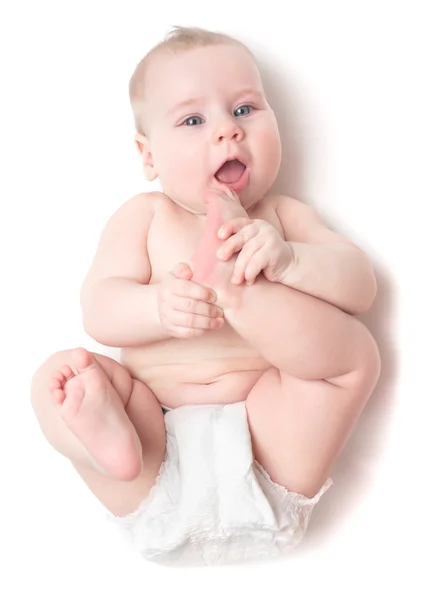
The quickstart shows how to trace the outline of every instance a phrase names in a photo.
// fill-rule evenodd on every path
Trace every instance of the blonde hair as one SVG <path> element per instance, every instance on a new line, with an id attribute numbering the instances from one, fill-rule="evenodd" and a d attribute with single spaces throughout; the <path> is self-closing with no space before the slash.
<path id="1" fill-rule="evenodd" d="M 148 66 L 151 60 L 156 54 L 166 50 L 174 51 L 174 53 L 187 51 L 191 49 L 215 45 L 228 44 L 238 45 L 244 48 L 252 55 L 251 51 L 240 41 L 226 34 L 203 29 L 196 27 L 187 27 L 175 26 L 169 32 L 164 39 L 150 50 L 141 60 L 137 65 L 130 79 L 129 86 L 129 96 L 134 119 L 135 126 L 137 133 L 143 133 L 143 111 L 145 91 L 145 79 Z"/>

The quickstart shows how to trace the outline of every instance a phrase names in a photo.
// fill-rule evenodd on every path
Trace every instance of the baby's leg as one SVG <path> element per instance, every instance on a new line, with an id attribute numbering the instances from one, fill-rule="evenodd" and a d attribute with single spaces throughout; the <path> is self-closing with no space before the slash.
<path id="1" fill-rule="evenodd" d="M 326 478 L 336 457 L 342 448 L 377 382 L 380 371 L 380 359 L 376 343 L 366 327 L 355 318 L 323 301 L 278 283 L 271 283 L 260 275 L 252 286 L 236 286 L 230 283 L 234 260 L 229 263 L 215 263 L 214 274 L 209 278 L 221 301 L 217 301 L 224 309 L 226 320 L 245 339 L 250 342 L 273 367 L 263 374 L 248 396 L 246 403 L 254 454 L 275 481 L 293 491 L 312 496 L 318 491 Z M 221 196 L 214 196 L 212 202 L 219 203 L 226 220 L 231 219 L 230 202 L 222 200 Z M 233 204 L 233 217 L 238 216 L 240 206 Z M 202 260 L 198 254 L 195 261 Z"/>
<path id="2" fill-rule="evenodd" d="M 69 459 L 89 487 L 103 504 L 114 514 L 121 515 L 133 511 L 147 495 L 154 483 L 165 455 L 165 425 L 160 405 L 151 391 L 142 383 L 132 379 L 124 367 L 110 358 L 78 349 L 56 353 L 39 368 L 32 379 L 32 404 L 42 430 L 50 444 Z"/>

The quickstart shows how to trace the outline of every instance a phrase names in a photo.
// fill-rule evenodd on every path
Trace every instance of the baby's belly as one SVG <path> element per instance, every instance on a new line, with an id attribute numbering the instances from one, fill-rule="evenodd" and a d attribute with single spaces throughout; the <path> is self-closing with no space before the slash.
<path id="1" fill-rule="evenodd" d="M 188 404 L 229 404 L 245 400 L 249 392 L 260 377 L 271 365 L 233 332 L 227 334 L 227 329 L 224 335 L 210 334 L 192 340 L 172 339 L 150 345 L 144 348 L 123 348 L 121 361 L 133 377 L 140 380 L 150 388 L 162 405 L 173 408 Z"/>

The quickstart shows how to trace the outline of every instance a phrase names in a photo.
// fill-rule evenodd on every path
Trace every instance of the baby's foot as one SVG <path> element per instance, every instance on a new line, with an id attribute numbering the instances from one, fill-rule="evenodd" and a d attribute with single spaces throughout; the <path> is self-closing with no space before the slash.
<path id="1" fill-rule="evenodd" d="M 205 199 L 207 206 L 207 215 L 202 238 L 192 260 L 193 281 L 205 284 L 215 290 L 218 296 L 217 304 L 223 308 L 230 306 L 239 296 L 240 287 L 230 283 L 236 259 L 236 255 L 229 260 L 222 262 L 216 256 L 218 250 L 225 241 L 218 238 L 218 231 L 223 223 L 238 217 L 249 217 L 235 195 L 229 190 L 225 193 L 219 190 L 212 190 L 207 191 Z"/>
<path id="2" fill-rule="evenodd" d="M 129 481 L 138 477 L 142 467 L 142 454 L 141 445 L 136 432 L 125 411 L 124 405 L 118 394 L 111 384 L 106 374 L 90 353 L 82 348 L 77 348 L 70 354 L 78 374 L 74 373 L 69 365 L 65 365 L 52 374 L 49 384 L 54 402 L 60 405 L 60 414 L 65 423 L 83 445 L 99 469 L 119 480 Z"/>

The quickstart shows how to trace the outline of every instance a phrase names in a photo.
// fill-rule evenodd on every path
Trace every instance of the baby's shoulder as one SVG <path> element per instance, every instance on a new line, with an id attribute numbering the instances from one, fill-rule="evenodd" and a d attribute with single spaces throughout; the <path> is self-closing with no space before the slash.
<path id="1" fill-rule="evenodd" d="M 302 214 L 305 204 L 291 197 L 280 194 L 269 194 L 260 202 L 254 207 L 252 217 L 273 221 L 276 219 L 281 219 L 281 213 L 284 213 L 284 220 L 289 219 L 299 218 Z"/>
<path id="2" fill-rule="evenodd" d="M 158 208 L 158 203 L 160 202 L 163 195 L 158 192 L 137 193 L 125 201 L 110 215 L 105 225 L 103 232 L 103 236 L 109 239 L 123 236 L 125 232 L 132 236 L 136 235 L 140 237 L 147 234 Z"/>
<path id="3" fill-rule="evenodd" d="M 271 208 L 276 211 L 282 208 L 293 211 L 302 210 L 302 207 L 305 206 L 305 203 L 301 201 L 287 195 L 281 194 L 271 194 L 265 197 L 265 203 Z"/>
<path id="4" fill-rule="evenodd" d="M 150 223 L 162 202 L 165 203 L 165 196 L 159 192 L 150 191 L 152 192 L 143 192 L 136 194 L 123 202 L 109 218 L 109 222 L 117 222 L 125 224 L 125 226 L 131 225 L 131 222 L 138 224 L 143 222 Z"/>
<path id="5" fill-rule="evenodd" d="M 159 203 L 164 202 L 165 197 L 162 193 L 155 191 L 151 191 L 149 192 L 141 192 L 136 194 L 125 201 L 123 203 L 118 210 L 123 212 L 128 211 L 134 212 L 135 211 L 141 212 L 146 211 L 154 211 L 157 207 Z"/>

